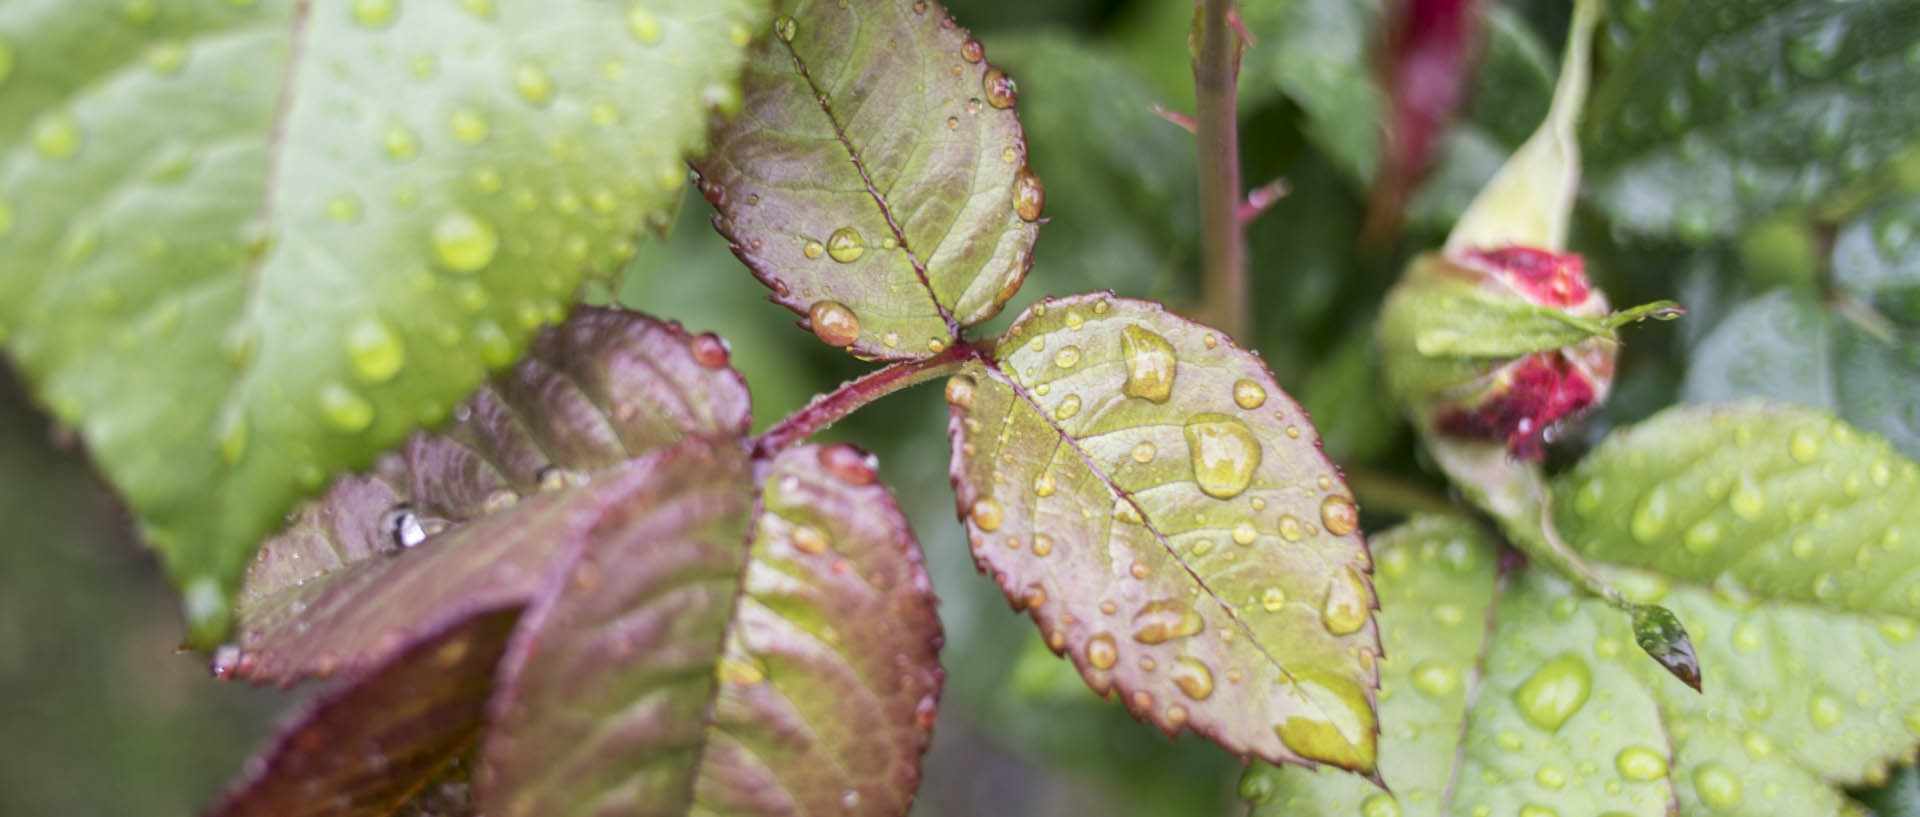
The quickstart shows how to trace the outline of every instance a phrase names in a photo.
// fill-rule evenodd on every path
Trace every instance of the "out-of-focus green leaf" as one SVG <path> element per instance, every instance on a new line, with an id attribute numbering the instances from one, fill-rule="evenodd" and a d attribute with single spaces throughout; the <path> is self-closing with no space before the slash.
<path id="1" fill-rule="evenodd" d="M 1780 290 L 1739 304 L 1692 352 L 1681 397 L 1686 401 L 1700 403 L 1744 397 L 1764 397 L 1824 409 L 1885 437 L 1910 456 L 1920 456 L 1920 401 L 1914 398 L 1920 387 L 1920 328 L 1892 327 L 1892 336 L 1882 337 L 1822 305 L 1808 293 Z"/>
<path id="2" fill-rule="evenodd" d="M 1752 402 L 1672 409 L 1636 426 L 1617 432 L 1556 484 L 1555 520 L 1569 541 L 1595 561 L 1642 566 L 1669 576 L 1701 583 L 1730 582 L 1741 593 L 1853 612 L 1920 615 L 1920 579 L 1906 568 L 1920 536 L 1920 467 L 1881 440 L 1808 408 Z"/>
<path id="3" fill-rule="evenodd" d="M 1698 695 L 1637 656 L 1628 626 L 1615 611 L 1535 568 L 1505 577 L 1490 598 L 1485 592 L 1496 555 L 1479 530 L 1463 522 L 1419 519 L 1375 539 L 1383 598 L 1382 629 L 1389 650 L 1384 660 L 1382 772 L 1391 794 L 1342 776 L 1256 766 L 1243 781 L 1242 793 L 1257 801 L 1255 815 L 1620 814 L 1679 814 L 1834 815 L 1857 812 L 1834 786 L 1885 779 L 1889 763 L 1912 753 L 1917 733 L 1908 714 L 1920 703 L 1920 665 L 1910 647 L 1914 621 L 1800 603 L 1763 602 L 1629 567 L 1608 569 L 1609 577 L 1644 601 L 1669 605 L 1695 629 L 1710 685 Z M 1482 641 L 1482 612 L 1493 605 Z"/>
<path id="4" fill-rule="evenodd" d="M 1054 33 L 992 39 L 991 56 L 1021 78 L 1022 116 L 1032 165 L 1047 172 L 1046 237 L 1035 247 L 1035 265 L 1023 289 L 1039 297 L 1108 288 L 1124 295 L 1170 297 L 1185 294 L 1184 276 L 1194 267 L 1197 237 L 1195 148 L 1193 136 L 1153 113 L 1157 101 L 1133 65 L 1095 44 Z"/>
<path id="5" fill-rule="evenodd" d="M 1029 610 L 1053 649 L 1069 654 L 1095 692 L 1118 693 L 1131 712 L 1172 735 L 1185 726 L 1233 751 L 1283 762 L 1324 762 L 1370 774 L 1374 765 L 1373 664 L 1377 654 L 1368 561 L 1350 494 L 1318 448 L 1311 424 L 1256 358 L 1219 333 L 1168 314 L 1156 305 L 1095 294 L 1040 302 L 1016 320 L 991 357 L 972 362 L 948 383 L 954 488 L 975 558 L 1018 608 Z"/>
<path id="6" fill-rule="evenodd" d="M 702 146 L 711 112 L 732 110 L 740 55 L 763 13 L 754 0 L 671 0 L 548 7 L 507 3 L 293 2 L 170 3 L 48 0 L 10 3 L 0 17 L 6 81 L 0 87 L 0 329 L 10 354 L 62 422 L 77 427 L 183 588 L 194 642 L 207 647 L 227 629 L 228 598 L 254 545 L 295 499 L 341 468 L 361 466 L 421 422 L 434 423 L 491 368 L 508 364 L 538 324 L 558 319 L 589 271 L 608 272 L 632 253 L 635 230 L 663 216 L 684 185 L 683 156 Z"/>
<path id="7" fill-rule="evenodd" d="M 1302 406 L 1314 420 L 1328 456 L 1336 462 L 1348 463 L 1375 459 L 1404 441 L 1401 418 L 1390 403 L 1374 397 L 1385 387 L 1377 374 L 1373 335 L 1368 321 L 1349 332 L 1329 354 L 1319 361 L 1306 380 L 1302 392 Z"/>
<path id="8" fill-rule="evenodd" d="M 918 759 L 929 739 L 942 675 L 935 656 L 940 637 L 929 586 L 906 522 L 871 468 L 848 447 L 790 449 L 769 464 L 749 552 L 738 545 L 747 532 L 746 460 L 735 450 L 721 450 L 696 468 L 670 461 L 674 499 L 635 520 L 639 523 L 580 549 L 567 581 L 554 585 L 535 603 L 505 663 L 483 756 L 479 803 L 487 814 L 625 813 L 902 815 L 918 783 Z"/>
<path id="9" fill-rule="evenodd" d="M 1832 256 L 1834 283 L 1861 297 L 1892 319 L 1910 327 L 1920 327 L 1920 195 L 1903 195 L 1882 201 L 1842 226 L 1834 241 Z M 1908 381 L 1919 387 L 1920 381 Z M 1909 342 L 1919 342 L 1909 336 Z"/>
<path id="10" fill-rule="evenodd" d="M 1640 233 L 1697 241 L 1727 235 L 1780 209 L 1807 205 L 1878 168 L 1912 142 L 1920 126 L 1920 62 L 1913 45 L 1920 40 L 1920 8 L 1905 0 L 1867 0 L 1837 5 L 1819 0 L 1633 0 L 1616 4 L 1601 43 L 1607 69 L 1587 114 L 1584 132 L 1592 180 L 1588 196 L 1619 225 Z"/>
<path id="11" fill-rule="evenodd" d="M 775 25 L 748 61 L 745 112 L 715 136 L 715 151 L 697 163 L 701 189 L 719 210 L 715 225 L 779 303 L 803 315 L 820 340 L 868 358 L 924 358 L 952 344 L 959 328 L 990 319 L 1017 290 L 1030 263 L 1046 192 L 1028 164 L 1025 140 L 1013 109 L 1019 93 L 1013 79 L 984 59 L 984 49 L 935 2 L 898 0 L 844 4 L 790 1 L 777 4 Z"/>
<path id="12" fill-rule="evenodd" d="M 1450 227 L 1514 149 L 1518 147 L 1546 116 L 1554 85 L 1554 58 L 1538 36 L 1508 5 L 1487 3 L 1480 58 L 1459 115 L 1443 135 L 1429 176 L 1408 204 L 1407 221 L 1423 228 L 1442 231 Z"/>
<path id="13" fill-rule="evenodd" d="M 415 642 L 361 678 L 322 695 L 289 718 L 264 754 L 211 814 L 222 817 L 385 817 L 414 795 L 422 779 L 429 777 L 476 737 L 492 685 L 495 664 L 504 651 L 519 613 L 509 609 L 455 622 L 446 632 Z"/>
<path id="14" fill-rule="evenodd" d="M 1387 100 L 1374 72 L 1374 54 L 1382 13 L 1377 0 L 1253 0 L 1242 5 L 1243 20 L 1257 43 L 1243 55 L 1243 73 L 1277 87 L 1305 111 L 1307 137 L 1357 184 L 1364 185 L 1372 180 L 1379 164 Z"/>

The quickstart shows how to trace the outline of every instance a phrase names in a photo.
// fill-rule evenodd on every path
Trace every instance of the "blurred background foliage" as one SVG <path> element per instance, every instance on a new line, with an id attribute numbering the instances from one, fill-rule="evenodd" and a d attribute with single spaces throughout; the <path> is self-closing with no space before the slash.
<path id="1" fill-rule="evenodd" d="M 1846 149 L 1797 158 L 1792 143 L 1779 148 L 1793 184 L 1707 185 L 1698 174 L 1743 173 L 1736 111 L 1747 84 L 1766 87 L 1800 57 L 1774 55 L 1754 73 L 1702 76 L 1701 104 L 1663 108 L 1659 129 L 1608 84 L 1610 74 L 1644 70 L 1628 53 L 1653 1 L 1617 0 L 1600 52 L 1595 108 L 1624 112 L 1588 122 L 1588 142 L 1601 138 L 1572 243 L 1617 305 L 1674 297 L 1691 310 L 1682 323 L 1629 328 L 1615 397 L 1553 452 L 1564 463 L 1612 429 L 1672 403 L 1758 394 L 1826 408 L 1920 455 L 1920 153 L 1910 147 L 1890 161 L 1865 162 Z M 1346 468 L 1375 531 L 1413 507 L 1447 501 L 1444 482 L 1422 464 L 1377 383 L 1370 323 L 1380 298 L 1410 253 L 1437 245 L 1455 214 L 1544 113 L 1567 15 L 1564 1 L 1481 2 L 1474 75 L 1395 236 L 1365 231 L 1387 102 L 1377 77 L 1383 6 L 1371 0 L 1247 0 L 1244 15 L 1255 40 L 1242 70 L 1244 165 L 1249 186 L 1284 177 L 1291 192 L 1250 228 L 1256 348 L 1316 419 L 1330 454 Z M 209 802 L 288 697 L 214 683 L 194 656 L 176 654 L 176 609 L 151 557 L 137 549 L 123 511 L 76 448 L 0 373 L 0 754 L 0 815 L 184 815 Z M 917 815 L 1212 815 L 1234 813 L 1239 761 L 1198 740 L 1166 741 L 1091 694 L 971 565 L 946 482 L 945 407 L 936 387 L 889 396 L 826 434 L 874 449 L 917 529 L 942 599 L 949 681 Z M 952 11 L 1020 83 L 1020 109 L 1049 217 L 1028 283 L 992 329 L 1039 297 L 1099 289 L 1182 304 L 1195 297 L 1197 258 L 1193 141 L 1151 109 L 1191 110 L 1186 0 L 952 0 Z M 609 298 L 725 336 L 753 391 L 761 427 L 866 367 L 794 329 L 706 224 L 705 203 L 689 199 L 670 240 L 647 245 Z M 1874 139 L 1912 143 L 1920 108 L 1907 93 L 1870 123 Z M 1915 776 L 1908 769 L 1862 800 L 1885 815 L 1918 814 Z M 1674 201 L 1668 179 L 1628 160 L 1661 155 L 1667 141 L 1679 144 L 1656 170 L 1704 190 L 1739 189 L 1737 200 Z M 1841 47 L 1878 55 L 1872 17 L 1845 20 Z M 1829 107 L 1818 121 L 1755 122 L 1752 128 L 1802 128 L 1865 113 Z M 1732 31 L 1751 21 L 1723 12 L 1702 25 Z M 1920 67 L 1920 45 L 1893 56 Z M 1736 108 L 1708 110 L 1722 96 Z"/>

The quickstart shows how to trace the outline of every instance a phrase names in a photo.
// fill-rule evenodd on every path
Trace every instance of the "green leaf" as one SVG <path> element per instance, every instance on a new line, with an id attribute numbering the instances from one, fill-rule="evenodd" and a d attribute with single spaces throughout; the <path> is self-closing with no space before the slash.
<path id="1" fill-rule="evenodd" d="M 455 410 L 456 422 L 442 435 L 415 435 L 400 451 L 383 458 L 371 475 L 343 478 L 319 501 L 300 508 L 287 529 L 264 544 L 247 573 L 238 613 L 241 653 L 228 660 L 242 677 L 288 683 L 313 673 L 354 672 L 385 660 L 392 651 L 481 611 L 523 606 L 543 580 L 549 562 L 574 539 L 591 535 L 598 514 L 624 500 L 632 485 L 591 475 L 692 436 L 739 437 L 750 422 L 746 386 L 724 363 L 724 342 L 630 312 L 585 307 L 564 326 L 542 332 L 521 362 Z M 410 546 L 407 558 L 387 558 Z"/>
<path id="2" fill-rule="evenodd" d="M 984 50 L 934 2 L 797 3 L 780 2 L 773 32 L 755 50 L 746 69 L 746 111 L 716 136 L 714 153 L 698 163 L 701 189 L 719 211 L 714 223 L 757 277 L 773 289 L 775 301 L 803 315 L 818 338 L 866 357 L 893 359 L 926 357 L 953 344 L 959 329 L 991 318 L 1017 289 L 1031 261 L 1045 191 L 1026 163 L 1026 146 L 1013 106 L 1018 94 L 1013 80 L 985 60 Z"/>
<path id="3" fill-rule="evenodd" d="M 1920 384 L 1920 328 L 1900 329 L 1894 338 L 1877 337 L 1858 324 L 1831 312 L 1805 293 L 1784 289 L 1742 303 L 1694 348 L 1681 396 L 1688 402 L 1722 401 L 1743 397 L 1765 397 L 1829 411 L 1885 437 L 1910 456 L 1920 456 L 1920 405 L 1912 397 Z"/>
<path id="4" fill-rule="evenodd" d="M 948 382 L 953 484 L 977 564 L 994 578 L 1016 607 L 1029 610 L 1053 649 L 1068 654 L 1096 693 L 1117 693 L 1132 712 L 1173 735 L 1185 726 L 1236 753 L 1311 765 L 1317 760 L 1370 774 L 1374 765 L 1373 687 L 1378 646 L 1371 618 L 1370 565 L 1350 493 L 1319 449 L 1312 425 L 1256 358 L 1213 330 L 1168 314 L 1158 305 L 1094 294 L 1040 302 L 1017 319 L 991 356 L 971 362 Z"/>
<path id="5" fill-rule="evenodd" d="M 431 776 L 477 737 L 492 684 L 494 665 L 505 649 L 518 615 L 516 610 L 476 616 L 409 646 L 360 678 L 320 696 L 287 720 L 243 781 L 230 790 L 212 814 L 218 817 L 384 817 L 415 794 L 421 781 Z"/>
<path id="6" fill-rule="evenodd" d="M 1387 99 L 1373 71 L 1375 42 L 1383 14 L 1376 0 L 1260 0 L 1244 4 L 1245 25 L 1255 35 L 1255 47 L 1245 51 L 1243 70 L 1251 77 L 1276 85 L 1306 113 L 1305 135 L 1354 181 L 1363 185 L 1371 181 L 1379 165 Z"/>
<path id="7" fill-rule="evenodd" d="M 571 581 L 553 587 L 533 606 L 506 661 L 484 754 L 479 801 L 487 814 L 674 813 L 899 815 L 905 813 L 918 782 L 917 760 L 928 744 L 942 674 L 935 655 L 941 637 L 930 588 L 905 519 L 871 468 L 847 447 L 806 446 L 788 450 L 768 464 L 749 553 L 738 546 L 746 533 L 745 459 L 728 450 L 699 468 L 675 468 L 680 497 L 636 528 L 587 544 L 571 567 Z"/>
<path id="8" fill-rule="evenodd" d="M 1920 542 L 1920 468 L 1879 439 L 1812 409 L 1748 401 L 1715 406 L 1675 408 L 1630 429 L 1617 432 L 1557 483 L 1554 515 L 1566 539 L 1594 561 L 1643 566 L 1672 577 L 1704 583 L 1723 582 L 1731 592 L 1846 611 L 1920 615 L 1920 581 L 1907 569 L 1914 542 Z"/>
<path id="9" fill-rule="evenodd" d="M 727 111 L 740 99 L 731 84 L 758 11 L 753 0 L 574 5 L 561 10 L 496 2 L 251 2 L 168 4 L 52 0 L 10 4 L 0 28 L 9 67 L 0 96 L 5 187 L 0 190 L 0 330 L 14 359 L 61 421 L 77 428 L 184 590 L 192 640 L 204 646 L 226 631 L 227 598 L 255 545 L 293 501 L 339 469 L 361 466 L 418 424 L 437 422 L 490 368 L 508 364 L 537 325 L 560 318 L 585 274 L 609 272 L 631 253 L 636 228 L 663 219 L 684 183 L 681 157 L 702 147 L 711 110 Z"/>
<path id="10" fill-rule="evenodd" d="M 1835 284 L 1862 297 L 1893 320 L 1908 327 L 1920 327 L 1920 194 L 1887 198 L 1843 225 L 1834 240 L 1831 258 Z"/>
<path id="11" fill-rule="evenodd" d="M 1806 205 L 1875 170 L 1913 141 L 1920 124 L 1920 18 L 1906 0 L 1874 0 L 1836 5 L 1816 0 L 1655 0 L 1620 4 L 1601 41 L 1609 71 L 1595 90 L 1584 133 L 1592 179 L 1588 196 L 1620 226 L 1642 233 L 1696 240 L 1728 235 L 1781 209 Z"/>
<path id="12" fill-rule="evenodd" d="M 1855 811 L 1833 785 L 1885 779 L 1888 763 L 1912 753 L 1916 733 L 1900 719 L 1920 703 L 1920 665 L 1909 648 L 1913 621 L 1794 603 L 1757 603 L 1705 586 L 1628 568 L 1611 569 L 1610 578 L 1670 606 L 1695 627 L 1711 685 L 1699 695 L 1635 654 L 1628 625 L 1617 612 L 1538 569 L 1523 569 L 1493 586 L 1490 566 L 1497 554 L 1479 530 L 1463 522 L 1424 517 L 1376 538 L 1384 640 L 1382 772 L 1393 793 L 1371 789 L 1343 776 L 1255 767 L 1243 782 L 1242 793 L 1260 802 L 1254 815 L 1602 814 L 1645 815 L 1685 814 L 1808 815 Z"/>

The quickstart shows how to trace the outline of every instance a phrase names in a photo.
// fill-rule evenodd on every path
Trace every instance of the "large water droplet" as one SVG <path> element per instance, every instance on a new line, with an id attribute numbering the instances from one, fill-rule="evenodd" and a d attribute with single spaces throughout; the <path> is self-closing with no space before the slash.
<path id="1" fill-rule="evenodd" d="M 1590 694 L 1592 683 L 1590 668 L 1579 655 L 1570 652 L 1561 654 L 1538 669 L 1513 692 L 1513 699 L 1521 713 L 1530 723 L 1552 733 L 1584 705 Z"/>
<path id="2" fill-rule="evenodd" d="M 1153 442 L 1144 440 L 1135 445 L 1131 453 L 1131 458 L 1137 463 L 1143 464 L 1150 463 L 1157 454 L 1157 448 Z"/>
<path id="3" fill-rule="evenodd" d="M 1219 499 L 1229 499 L 1245 491 L 1262 460 L 1262 448 L 1251 430 L 1238 419 L 1223 414 L 1200 414 L 1189 418 L 1183 427 L 1195 480 L 1202 492 Z"/>
<path id="4" fill-rule="evenodd" d="M 1069 345 L 1062 348 L 1055 353 L 1054 360 L 1056 366 L 1063 369 L 1070 369 L 1077 365 L 1081 358 L 1081 352 L 1077 346 Z"/>
<path id="5" fill-rule="evenodd" d="M 1629 526 L 1631 533 L 1641 544 L 1654 545 L 1665 531 L 1671 512 L 1669 495 L 1665 485 L 1656 487 L 1642 499 L 1632 515 Z"/>
<path id="6" fill-rule="evenodd" d="M 1721 536 L 1721 526 L 1715 519 L 1705 518 L 1689 527 L 1682 536 L 1682 544 L 1689 551 L 1695 554 L 1704 554 L 1709 552 L 1719 543 Z"/>
<path id="7" fill-rule="evenodd" d="M 1728 499 L 1729 506 L 1737 517 L 1749 521 L 1757 519 L 1764 513 L 1766 501 L 1764 493 L 1751 474 L 1743 471 L 1737 475 Z"/>
<path id="8" fill-rule="evenodd" d="M 1081 398 L 1075 394 L 1070 394 L 1065 396 L 1055 409 L 1054 415 L 1057 420 L 1066 420 L 1077 414 L 1082 404 Z"/>
<path id="9" fill-rule="evenodd" d="M 1198 659 L 1188 656 L 1183 656 L 1175 659 L 1170 673 L 1176 685 L 1190 698 L 1197 701 L 1207 699 L 1212 693 L 1214 686 L 1213 676 L 1208 667 Z"/>
<path id="10" fill-rule="evenodd" d="M 432 250 L 437 261 L 446 268 L 457 273 L 470 273 L 479 271 L 492 261 L 499 246 L 498 235 L 490 224 L 464 211 L 455 211 L 445 214 L 436 222 L 431 235 Z"/>
<path id="11" fill-rule="evenodd" d="M 827 254 L 836 261 L 846 263 L 854 262 L 864 254 L 865 246 L 859 233 L 851 227 L 841 227 L 831 234 L 826 244 Z"/>
<path id="12" fill-rule="evenodd" d="M 1665 777 L 1668 768 L 1666 760 L 1663 754 L 1645 746 L 1630 746 L 1617 753 L 1614 765 L 1624 779 L 1635 782 L 1649 782 Z"/>
<path id="13" fill-rule="evenodd" d="M 377 317 L 366 317 L 352 325 L 347 331 L 345 338 L 346 351 L 350 365 L 356 376 L 367 383 L 381 383 L 391 379 L 401 370 L 405 361 L 405 347 L 398 334 Z"/>
<path id="14" fill-rule="evenodd" d="M 1256 409 L 1263 405 L 1267 398 L 1267 394 L 1264 388 L 1258 383 L 1249 379 L 1242 379 L 1235 382 L 1233 389 L 1233 397 L 1237 405 L 1244 409 L 1251 410 Z"/>
<path id="15" fill-rule="evenodd" d="M 999 68 L 988 68 L 983 75 L 983 95 L 993 107 L 1003 109 L 1010 108 L 1016 104 L 1018 96 L 1017 84 Z"/>
<path id="16" fill-rule="evenodd" d="M 1088 663 L 1097 669 L 1105 670 L 1111 668 L 1117 663 L 1118 657 L 1117 646 L 1112 636 L 1106 633 L 1098 633 L 1090 638 L 1086 650 L 1086 656 Z"/>
<path id="17" fill-rule="evenodd" d="M 1347 635 L 1357 631 L 1367 622 L 1369 608 L 1365 584 L 1358 574 L 1350 568 L 1341 568 L 1329 582 L 1325 599 L 1322 606 L 1322 617 L 1325 628 L 1334 635 Z"/>
<path id="18" fill-rule="evenodd" d="M 945 396 L 948 404 L 964 409 L 969 409 L 973 406 L 977 383 L 972 376 L 965 375 L 954 375 L 948 379 L 945 388 Z"/>
<path id="19" fill-rule="evenodd" d="M 1793 459 L 1803 464 L 1811 464 L 1819 455 L 1820 443 L 1816 435 L 1809 429 L 1801 428 L 1792 432 L 1789 441 L 1789 452 Z"/>
<path id="20" fill-rule="evenodd" d="M 1147 603 L 1133 617 L 1134 630 L 1132 636 L 1135 641 L 1148 644 L 1159 644 L 1174 638 L 1192 636 L 1204 628 L 1204 621 L 1186 602 L 1178 599 L 1165 599 Z"/>
<path id="21" fill-rule="evenodd" d="M 1351 533 L 1357 528 L 1358 521 L 1357 508 L 1351 500 L 1346 497 L 1338 495 L 1330 495 L 1323 500 L 1321 506 L 1321 516 L 1324 527 L 1331 535 L 1342 536 Z"/>
<path id="22" fill-rule="evenodd" d="M 318 396 L 321 416 L 330 425 L 339 430 L 347 432 L 358 432 L 367 428 L 373 420 L 374 408 L 367 399 L 343 385 L 336 383 L 329 383 L 321 387 Z"/>
<path id="23" fill-rule="evenodd" d="M 1738 778 L 1726 768 L 1714 763 L 1708 763 L 1696 769 L 1693 776 L 1696 789 L 1703 803 L 1718 810 L 1735 806 L 1741 799 L 1741 788 Z"/>
<path id="24" fill-rule="evenodd" d="M 1177 373 L 1177 362 L 1173 348 L 1165 338 L 1151 331 L 1138 326 L 1129 325 L 1123 330 L 1122 343 L 1127 375 L 1121 391 L 1128 396 L 1142 398 L 1155 403 L 1165 403 L 1170 397 L 1173 383 Z"/>
<path id="25" fill-rule="evenodd" d="M 1026 221 L 1036 221 L 1040 216 L 1044 207 L 1045 190 L 1038 176 L 1027 166 L 1023 165 L 1016 174 L 1014 182 L 1013 195 L 1014 208 L 1019 217 Z"/>
<path id="26" fill-rule="evenodd" d="M 994 498 L 988 497 L 975 500 L 970 509 L 970 517 L 975 525 L 984 531 L 991 532 L 997 530 L 1001 523 L 1003 514 L 1000 504 Z"/>
<path id="27" fill-rule="evenodd" d="M 1296 714 L 1276 725 L 1275 732 L 1287 748 L 1306 758 L 1356 770 L 1372 770 L 1376 754 L 1375 722 L 1372 707 L 1359 687 L 1347 679 L 1302 670 L 1285 693 L 1306 704 L 1304 708 L 1307 712 L 1325 713 L 1325 717 Z"/>
<path id="28" fill-rule="evenodd" d="M 1397 801 L 1393 796 L 1385 793 L 1376 793 L 1367 797 L 1361 804 L 1361 817 L 1401 817 L 1401 811 Z"/>
<path id="29" fill-rule="evenodd" d="M 853 344 L 860 336 L 861 324 L 857 316 L 845 305 L 830 299 L 814 302 L 809 309 L 810 328 L 821 340 L 831 346 L 844 347 Z"/>
<path id="30" fill-rule="evenodd" d="M 1413 671 L 1412 680 L 1415 688 L 1424 694 L 1436 698 L 1445 698 L 1459 688 L 1460 674 L 1452 665 L 1438 659 L 1429 659 L 1416 665 Z"/>

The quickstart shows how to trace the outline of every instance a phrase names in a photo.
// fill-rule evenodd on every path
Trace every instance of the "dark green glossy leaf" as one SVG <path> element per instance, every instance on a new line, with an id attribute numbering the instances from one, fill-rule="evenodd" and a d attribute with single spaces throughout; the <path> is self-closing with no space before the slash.
<path id="1" fill-rule="evenodd" d="M 1905 0 L 1871 0 L 1836 5 L 1819 0 L 1650 0 L 1619 4 L 1600 42 L 1608 68 L 1589 108 L 1583 140 L 1589 152 L 1590 198 L 1620 225 L 1642 233 L 1696 240 L 1727 235 L 1780 209 L 1805 205 L 1875 170 L 1913 141 L 1920 119 L 1920 9 Z"/>
<path id="2" fill-rule="evenodd" d="M 735 450 L 720 451 L 707 463 L 667 463 L 677 498 L 617 534 L 586 543 L 573 562 L 570 581 L 555 586 L 534 605 L 506 663 L 485 750 L 479 797 L 487 814 L 903 814 L 918 783 L 918 758 L 927 745 L 941 678 L 935 655 L 940 638 L 929 585 L 904 518 L 861 455 L 847 446 L 787 450 L 768 465 L 750 550 L 740 548 L 747 531 L 746 461 Z"/>
<path id="3" fill-rule="evenodd" d="M 1275 85 L 1304 110 L 1306 135 L 1356 183 L 1368 184 L 1379 165 L 1387 100 L 1374 72 L 1374 54 L 1382 13 L 1377 0 L 1259 0 L 1245 4 L 1242 12 L 1248 29 L 1256 38 L 1255 46 L 1243 54 L 1243 70 L 1250 79 Z"/>
<path id="4" fill-rule="evenodd" d="M 1026 163 L 1026 146 L 1013 106 L 1018 94 L 1014 82 L 984 58 L 984 50 L 933 1 L 901 0 L 840 4 L 791 0 L 778 4 L 776 23 L 751 56 L 745 77 L 747 98 L 744 114 L 716 135 L 715 151 L 697 164 L 702 190 L 719 211 L 714 223 L 757 277 L 774 289 L 774 300 L 806 317 L 808 325 L 823 341 L 869 358 L 924 358 L 952 344 L 957 329 L 991 318 L 1017 289 L 1031 261 L 1045 191 Z"/>
<path id="5" fill-rule="evenodd" d="M 1911 648 L 1914 621 L 1803 604 L 1756 602 L 1705 586 L 1629 568 L 1609 569 L 1607 577 L 1642 600 L 1668 605 L 1693 626 L 1711 684 L 1699 695 L 1636 654 L 1627 622 L 1613 609 L 1535 568 L 1512 574 L 1488 597 L 1494 549 L 1479 529 L 1457 521 L 1424 518 L 1376 538 L 1384 636 L 1382 774 L 1394 791 L 1382 792 L 1343 776 L 1255 767 L 1243 782 L 1242 793 L 1257 801 L 1255 815 L 1622 814 L 1678 814 L 1829 815 L 1853 813 L 1853 807 L 1833 786 L 1886 778 L 1888 764 L 1913 752 L 1920 721 L 1909 716 L 1920 703 L 1920 662 Z M 1483 636 L 1476 616 L 1493 607 Z"/>
<path id="6" fill-rule="evenodd" d="M 682 157 L 703 145 L 710 112 L 738 104 L 733 81 L 749 30 L 762 24 L 755 0 L 657 0 L 548 7 L 518 3 L 326 2 L 124 3 L 110 0 L 12 2 L 0 22 L 7 71 L 0 89 L 0 135 L 7 180 L 0 208 L 0 327 L 11 356 L 62 422 L 77 428 L 184 590 L 193 641 L 206 647 L 227 629 L 228 598 L 256 544 L 292 502 L 341 469 L 362 466 L 421 422 L 438 422 L 486 373 L 511 362 L 538 324 L 559 319 L 588 272 L 606 273 L 632 253 L 635 230 L 667 213 L 685 182 Z"/>
<path id="7" fill-rule="evenodd" d="M 991 357 L 972 362 L 949 382 L 954 487 L 978 566 L 993 577 L 1017 608 L 1029 609 L 1052 648 L 1069 655 L 1096 693 L 1117 693 L 1134 714 L 1173 735 L 1185 726 L 1237 753 L 1311 765 L 1315 760 L 1370 773 L 1374 764 L 1373 690 L 1378 646 L 1371 618 L 1370 565 L 1350 493 L 1318 448 L 1312 425 L 1256 358 L 1213 330 L 1169 314 L 1156 305 L 1095 294 L 1041 302 L 1017 319 Z"/>
<path id="8" fill-rule="evenodd" d="M 219 817 L 384 817 L 413 796 L 421 781 L 431 775 L 478 735 L 496 664 L 518 617 L 517 612 L 504 610 L 456 622 L 444 632 L 420 639 L 360 677 L 324 694 L 295 713 L 212 814 Z"/>

